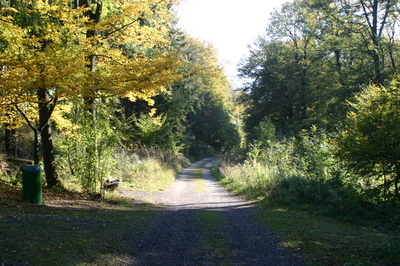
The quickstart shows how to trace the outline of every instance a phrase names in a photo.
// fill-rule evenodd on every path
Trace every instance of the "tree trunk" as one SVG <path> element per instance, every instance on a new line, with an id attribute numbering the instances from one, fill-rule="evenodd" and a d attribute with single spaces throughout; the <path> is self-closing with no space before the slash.
<path id="1" fill-rule="evenodd" d="M 361 2 L 366 20 L 370 29 L 370 35 L 372 42 L 373 48 L 370 53 L 374 62 L 375 76 L 373 81 L 378 84 L 383 84 L 384 78 L 384 64 L 383 59 L 380 53 L 382 49 L 381 44 L 381 36 L 384 28 L 386 24 L 390 6 L 391 6 L 390 1 L 386 4 L 386 9 L 380 12 L 379 11 L 379 7 L 380 3 L 379 0 L 374 0 L 369 2 L 361 1 Z M 379 24 L 379 19 L 381 20 Z"/>
<path id="2" fill-rule="evenodd" d="M 13 156 L 17 156 L 16 151 L 16 146 L 14 134 L 15 134 L 15 130 L 13 129 L 8 129 L 9 124 L 4 124 L 5 130 L 5 134 L 4 138 L 5 144 L 5 148 L 6 154 Z"/>
<path id="3" fill-rule="evenodd" d="M 48 122 L 41 132 L 42 141 L 43 157 L 43 162 L 44 162 L 46 181 L 49 188 L 53 187 L 59 184 L 59 180 L 58 175 L 56 169 L 54 152 L 54 148 L 52 138 L 51 128 Z"/>
<path id="4" fill-rule="evenodd" d="M 42 88 L 37 91 L 39 102 L 39 116 L 40 124 L 39 129 L 41 133 L 43 160 L 44 163 L 47 186 L 51 188 L 55 186 L 60 183 L 56 170 L 54 152 L 54 148 L 52 138 L 50 123 L 50 117 L 55 105 L 54 101 L 51 105 L 48 93 L 46 89 Z"/>
<path id="5" fill-rule="evenodd" d="M 394 182 L 395 192 L 394 190 L 395 196 L 395 200 L 400 201 L 399 185 L 400 179 L 400 165 L 396 165 L 396 174 Z"/>
<path id="6" fill-rule="evenodd" d="M 40 138 L 41 138 L 40 134 L 40 130 L 36 129 L 32 129 L 34 130 L 34 152 L 33 156 L 34 160 L 34 164 L 37 165 L 40 163 L 40 142 L 41 144 Z"/>

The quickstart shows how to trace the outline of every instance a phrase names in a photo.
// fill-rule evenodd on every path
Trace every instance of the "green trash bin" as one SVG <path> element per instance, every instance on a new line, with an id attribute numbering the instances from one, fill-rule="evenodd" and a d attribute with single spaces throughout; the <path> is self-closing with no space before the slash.
<path id="1" fill-rule="evenodd" d="M 23 200 L 31 203 L 38 204 L 42 204 L 42 181 L 41 170 L 42 170 L 40 166 L 23 166 L 22 168 L 21 166 L 22 172 L 22 180 L 23 196 Z"/>

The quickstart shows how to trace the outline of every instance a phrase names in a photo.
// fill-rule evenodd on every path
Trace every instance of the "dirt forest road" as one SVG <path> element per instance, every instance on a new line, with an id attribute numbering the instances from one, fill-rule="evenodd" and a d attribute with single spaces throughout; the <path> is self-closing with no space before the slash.
<path id="1" fill-rule="evenodd" d="M 211 167 L 215 162 L 215 158 L 209 158 L 198 162 L 183 170 L 173 185 L 166 191 L 152 194 L 153 200 L 163 205 L 162 214 L 158 216 L 158 220 L 145 232 L 134 252 L 134 265 L 303 265 L 303 261 L 280 246 L 277 239 L 271 232 L 256 222 L 253 213 L 252 205 L 227 192 L 214 178 L 211 173 Z M 135 196 L 145 197 L 150 195 L 143 194 Z M 202 175 L 198 168 L 202 164 Z"/>

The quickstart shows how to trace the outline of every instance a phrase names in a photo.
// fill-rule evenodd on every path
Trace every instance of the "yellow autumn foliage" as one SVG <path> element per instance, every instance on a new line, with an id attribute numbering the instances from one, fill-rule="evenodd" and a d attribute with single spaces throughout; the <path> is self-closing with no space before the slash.
<path id="1" fill-rule="evenodd" d="M 166 85 L 181 79 L 177 73 L 180 63 L 175 53 L 161 48 L 169 46 L 168 32 L 170 28 L 171 12 L 170 5 L 176 1 L 145 0 L 131 1 L 102 1 L 103 9 L 100 21 L 89 20 L 88 11 L 97 8 L 81 6 L 72 8 L 69 0 L 39 1 L 29 0 L 12 7 L 2 9 L 0 24 L 0 63 L 4 70 L 0 72 L 0 122 L 15 114 L 8 106 L 18 106 L 26 112 L 33 111 L 33 115 L 25 114 L 30 117 L 38 116 L 33 108 L 39 103 L 53 105 L 63 99 L 75 100 L 84 97 L 128 97 L 132 100 L 142 99 L 152 102 L 151 98 L 164 90 Z M 49 97 L 45 100 L 38 95 L 39 89 L 44 89 Z M 91 58 L 95 58 L 95 69 L 89 67 Z M 69 123 L 60 120 L 62 116 L 53 116 L 65 126 Z M 97 31 L 96 35 L 88 36 L 88 31 Z"/>

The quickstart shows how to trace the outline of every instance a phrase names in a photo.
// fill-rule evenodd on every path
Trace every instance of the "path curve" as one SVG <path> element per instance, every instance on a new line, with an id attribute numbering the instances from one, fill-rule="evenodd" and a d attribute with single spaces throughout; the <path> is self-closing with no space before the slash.
<path id="1" fill-rule="evenodd" d="M 149 226 L 138 245 L 134 249 L 134 265 L 303 265 L 302 260 L 280 246 L 277 237 L 264 227 L 255 221 L 252 205 L 231 194 L 215 180 L 211 173 L 211 168 L 215 162 L 216 158 L 206 158 L 184 169 L 178 176 L 175 183 L 166 191 L 152 194 L 153 200 L 164 206 L 156 222 Z M 205 162 L 207 162 L 202 171 L 202 179 L 195 178 L 196 168 Z"/>

